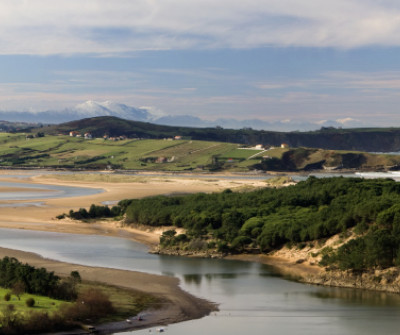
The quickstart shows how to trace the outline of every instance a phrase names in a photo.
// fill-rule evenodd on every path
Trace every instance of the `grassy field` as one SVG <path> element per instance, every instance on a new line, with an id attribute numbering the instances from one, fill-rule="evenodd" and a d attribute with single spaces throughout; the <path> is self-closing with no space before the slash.
<path id="1" fill-rule="evenodd" d="M 29 294 L 22 294 L 20 297 L 20 301 L 15 295 L 11 295 L 11 301 L 5 301 L 4 297 L 10 290 L 8 289 L 0 288 L 0 311 L 8 305 L 14 305 L 15 309 L 19 312 L 23 314 L 29 313 L 33 311 L 39 311 L 52 312 L 58 310 L 61 304 L 66 303 L 66 302 L 49 298 L 41 296 Z M 32 297 L 35 301 L 35 307 L 26 307 L 26 300 Z"/>
<path id="2" fill-rule="evenodd" d="M 243 148 L 237 148 L 235 149 L 230 151 L 223 154 L 221 158 L 230 159 L 246 160 L 263 152 L 265 151 L 263 150 L 259 150 Z"/>
<path id="3" fill-rule="evenodd" d="M 207 170 L 207 166 L 212 165 L 214 156 L 224 156 L 228 153 L 237 151 L 237 144 L 215 142 L 184 140 L 132 140 L 112 141 L 101 139 L 86 140 L 82 138 L 66 136 L 48 136 L 26 140 L 25 135 L 1 133 L 0 136 L 0 166 L 19 166 L 81 168 L 89 168 L 104 169 L 108 167 L 126 169 L 153 170 L 170 170 L 174 171 L 191 170 L 198 168 Z M 249 150 L 249 154 L 256 152 Z"/>
<path id="4" fill-rule="evenodd" d="M 374 169 L 400 165 L 400 156 L 380 154 L 361 153 L 346 151 L 298 148 L 294 151 L 291 149 L 273 148 L 266 150 L 259 150 L 244 148 L 237 144 L 217 142 L 188 140 L 148 140 L 129 139 L 118 141 L 105 140 L 101 138 L 89 140 L 67 136 L 48 136 L 28 139 L 25 135 L 0 133 L 0 166 L 7 167 L 20 167 L 82 169 L 95 169 L 99 170 L 112 169 L 140 170 L 149 171 L 221 171 L 244 172 L 251 170 L 264 159 L 281 159 L 286 152 L 290 151 L 296 169 L 301 170 L 312 164 L 323 161 L 325 167 L 332 168 L 343 166 L 343 159 L 348 160 L 350 156 L 345 154 L 364 156 L 359 159 L 359 167 Z"/>
<path id="5" fill-rule="evenodd" d="M 79 284 L 78 291 L 84 291 L 88 289 L 98 289 L 108 296 L 113 305 L 115 311 L 113 314 L 99 320 L 98 321 L 99 323 L 123 320 L 127 317 L 133 316 L 150 307 L 157 308 L 161 302 L 160 300 L 148 294 L 142 293 L 138 291 L 130 290 L 112 286 L 89 282 Z M 61 305 L 71 304 L 73 303 L 53 299 L 41 296 L 29 294 L 22 294 L 19 300 L 15 295 L 11 295 L 11 301 L 5 301 L 4 296 L 11 291 L 8 289 L 0 288 L 0 312 L 9 306 L 13 304 L 15 312 L 29 319 L 29 314 L 33 312 L 46 312 L 50 314 L 59 310 Z M 32 307 L 27 307 L 26 302 L 28 298 L 33 298 L 36 304 Z"/>

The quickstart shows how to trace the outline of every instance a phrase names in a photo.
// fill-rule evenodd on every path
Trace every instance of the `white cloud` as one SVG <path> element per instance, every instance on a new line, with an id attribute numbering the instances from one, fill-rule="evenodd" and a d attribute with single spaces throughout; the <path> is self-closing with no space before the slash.
<path id="1" fill-rule="evenodd" d="M 361 121 L 353 118 L 347 117 L 346 118 L 334 120 L 337 122 L 341 124 L 345 125 L 349 123 L 356 122 L 357 122 Z"/>
<path id="2" fill-rule="evenodd" d="M 162 110 L 154 106 L 142 106 L 138 108 L 142 109 L 147 110 L 149 113 L 157 117 L 160 117 L 168 115 Z"/>
<path id="3" fill-rule="evenodd" d="M 268 46 L 304 46 L 350 48 L 371 45 L 400 46 L 400 4 L 392 1 L 352 0 L 249 0 L 245 1 L 241 0 L 114 0 L 38 0 L 32 1 L 10 0 L 1 0 L 0 5 L 0 54 L 74 54 L 79 53 L 112 54 L 127 53 L 140 50 L 207 48 L 250 48 Z"/>

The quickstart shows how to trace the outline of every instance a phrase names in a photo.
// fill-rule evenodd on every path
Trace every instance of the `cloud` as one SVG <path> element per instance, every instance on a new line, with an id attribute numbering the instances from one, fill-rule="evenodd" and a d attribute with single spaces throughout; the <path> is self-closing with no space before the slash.
<path id="1" fill-rule="evenodd" d="M 161 1 L 147 0 L 57 0 L 41 0 L 29 1 L 1 0 L 0 5 L 0 53 L 5 54 L 31 54 L 38 55 L 61 54 L 121 54 L 144 50 L 228 48 L 256 48 L 270 46 L 290 46 L 352 48 L 371 45 L 392 46 L 400 46 L 400 4 L 389 0 L 378 1 L 368 0 L 280 0 L 250 0 L 246 1 L 238 0 L 165 0 Z"/>
<path id="2" fill-rule="evenodd" d="M 346 118 L 334 120 L 337 122 L 343 125 L 344 125 L 355 122 L 360 122 L 360 120 L 355 119 L 348 117 Z"/>
<path id="3" fill-rule="evenodd" d="M 381 71 L 359 72 L 350 71 L 346 72 L 342 71 L 330 71 L 322 73 L 311 78 L 306 78 L 300 81 L 289 79 L 278 79 L 275 81 L 263 81 L 255 83 L 252 86 L 265 91 L 272 90 L 293 90 L 297 89 L 317 91 L 328 90 L 332 93 L 336 90 L 355 90 L 361 93 L 371 94 L 371 92 L 377 92 L 389 94 L 393 94 L 393 91 L 400 89 L 400 71 Z"/>

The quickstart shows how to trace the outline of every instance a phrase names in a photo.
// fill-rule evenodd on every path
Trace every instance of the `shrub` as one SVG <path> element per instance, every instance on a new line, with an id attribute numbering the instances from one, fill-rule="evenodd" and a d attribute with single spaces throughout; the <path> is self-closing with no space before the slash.
<path id="1" fill-rule="evenodd" d="M 8 291 L 4 296 L 4 300 L 6 301 L 10 301 L 11 297 L 11 295 Z"/>
<path id="2" fill-rule="evenodd" d="M 106 316 L 113 313 L 114 309 L 110 300 L 108 296 L 104 294 L 101 290 L 91 288 L 84 291 L 79 294 L 76 302 L 72 305 L 66 306 L 62 308 L 62 313 L 64 317 L 68 320 L 84 320 L 90 318 L 98 319 Z"/>
<path id="3" fill-rule="evenodd" d="M 81 278 L 81 277 L 78 271 L 74 270 L 76 271 L 71 271 L 70 275 L 71 279 L 77 283 L 80 283 L 82 281 Z"/>
<path id="4" fill-rule="evenodd" d="M 191 240 L 188 246 L 189 251 L 190 250 L 194 250 L 199 251 L 208 249 L 207 248 L 207 243 L 206 241 L 201 239 L 202 238 L 197 238 L 192 240 Z"/>
<path id="5" fill-rule="evenodd" d="M 32 298 L 28 298 L 25 302 L 27 307 L 33 307 L 35 304 L 35 300 Z"/>
<path id="6" fill-rule="evenodd" d="M 231 246 L 232 248 L 233 249 L 241 251 L 245 248 L 244 247 L 252 242 L 251 238 L 250 238 L 246 236 L 237 236 L 233 241 Z"/>
<path id="7" fill-rule="evenodd" d="M 25 293 L 26 288 L 24 283 L 20 281 L 17 281 L 17 282 L 13 284 L 12 289 L 12 294 L 16 295 L 19 301 L 20 300 L 20 296 L 24 293 Z"/>

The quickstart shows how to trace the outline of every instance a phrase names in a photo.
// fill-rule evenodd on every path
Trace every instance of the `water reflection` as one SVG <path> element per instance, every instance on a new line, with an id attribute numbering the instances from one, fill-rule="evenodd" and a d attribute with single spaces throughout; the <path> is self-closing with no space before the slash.
<path id="1" fill-rule="evenodd" d="M 203 275 L 193 274 L 186 274 L 184 275 L 183 276 L 184 280 L 186 284 L 191 284 L 200 285 L 202 280 Z"/>
<path id="2" fill-rule="evenodd" d="M 353 334 L 374 335 L 384 329 L 386 335 L 397 334 L 400 326 L 400 296 L 389 294 L 349 289 L 329 288 L 300 284 L 277 277 L 270 267 L 257 263 L 211 259 L 202 259 L 152 255 L 147 253 L 147 248 L 125 239 L 97 236 L 64 234 L 5 229 L 0 229 L 0 246 L 37 252 L 48 257 L 76 263 L 174 275 L 180 278 L 182 288 L 199 297 L 205 298 L 219 304 L 220 312 L 200 320 L 196 320 L 169 326 L 168 332 L 178 335 L 190 335 L 218 334 L 241 335 L 250 331 L 256 334 L 277 334 L 281 335 L 298 334 L 310 335 L 331 334 Z M 148 334 L 149 330 L 133 332 L 133 334 Z"/>
<path id="3" fill-rule="evenodd" d="M 213 280 L 218 279 L 233 279 L 237 278 L 239 274 L 237 273 L 221 273 L 213 274 L 209 273 L 207 274 L 184 274 L 183 277 L 185 284 L 194 284 L 199 285 L 201 284 L 203 279 L 206 279 L 207 283 L 211 284 Z"/>
<path id="4" fill-rule="evenodd" d="M 352 304 L 362 305 L 377 306 L 400 306 L 400 295 L 392 293 L 380 292 L 364 290 L 357 289 L 343 288 L 332 288 L 326 289 L 322 290 L 319 290 L 315 292 L 309 292 L 309 296 L 320 299 L 329 299 L 331 300 L 336 299 L 344 300 Z"/>
<path id="5" fill-rule="evenodd" d="M 70 186 L 39 184 L 21 183 L 4 181 L 0 181 L 0 187 L 11 188 L 16 188 L 16 192 L 0 192 L 0 200 L 21 200 L 44 199 L 66 197 L 73 197 L 91 195 L 97 194 L 102 192 L 105 190 L 94 188 L 87 188 Z M 26 190 L 22 191 L 18 191 L 18 188 L 23 188 L 31 190 L 28 193 Z"/>

